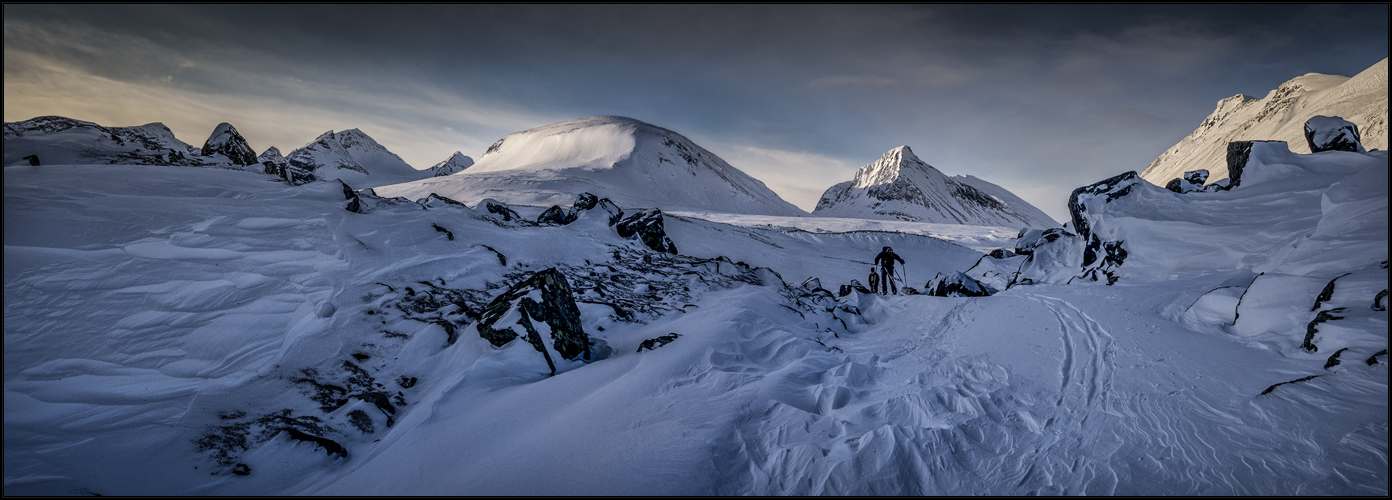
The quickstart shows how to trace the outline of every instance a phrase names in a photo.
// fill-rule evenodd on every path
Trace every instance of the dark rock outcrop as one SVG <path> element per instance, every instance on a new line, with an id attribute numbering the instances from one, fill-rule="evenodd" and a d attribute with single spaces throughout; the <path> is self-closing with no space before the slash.
<path id="1" fill-rule="evenodd" d="M 641 352 L 645 349 L 652 350 L 658 347 L 664 346 L 670 343 L 680 337 L 680 335 L 676 333 L 670 333 L 652 339 L 648 339 L 643 341 L 636 352 Z"/>
<path id="2" fill-rule="evenodd" d="M 1091 227 L 1085 215 L 1089 212 L 1089 203 L 1096 198 L 1103 198 L 1102 203 L 1110 203 L 1116 199 L 1129 194 L 1135 185 L 1142 181 L 1134 171 L 1129 171 L 1093 184 L 1075 189 L 1070 196 L 1068 203 L 1068 207 L 1070 211 L 1072 226 L 1079 236 L 1086 238 L 1091 237 Z"/>
<path id="3" fill-rule="evenodd" d="M 1312 154 L 1327 151 L 1364 152 L 1359 133 L 1356 125 L 1339 117 L 1325 116 L 1315 116 L 1306 121 L 1304 128 L 1304 134 Z"/>
<path id="4" fill-rule="evenodd" d="M 676 254 L 678 252 L 673 242 L 666 236 L 663 224 L 662 212 L 658 209 L 639 211 L 618 223 L 615 228 L 620 236 L 626 238 L 637 236 L 648 247 L 659 252 Z"/>
<path id="5" fill-rule="evenodd" d="M 365 213 L 365 211 L 360 197 L 357 192 L 344 182 L 340 180 L 344 195 L 346 200 L 350 200 L 345 209 L 348 211 L 356 213 Z"/>
<path id="6" fill-rule="evenodd" d="M 1254 144 L 1259 143 L 1278 143 L 1285 145 L 1285 141 L 1235 141 L 1228 144 L 1226 156 L 1226 162 L 1228 170 L 1229 180 L 1227 185 L 1227 189 L 1232 189 L 1238 187 L 1241 181 L 1242 175 L 1248 162 Z"/>
<path id="7" fill-rule="evenodd" d="M 522 219 L 518 213 L 503 203 L 490 200 L 486 200 L 485 203 L 486 209 L 489 213 L 499 215 L 505 221 L 513 221 Z M 431 196 L 435 196 L 433 192 Z"/>
<path id="8" fill-rule="evenodd" d="M 27 160 L 31 166 L 40 166 L 40 161 L 37 155 L 29 155 L 22 158 L 22 160 Z"/>
<path id="9" fill-rule="evenodd" d="M 1301 347 L 1306 350 L 1312 352 L 1317 352 L 1318 348 L 1314 343 L 1314 337 L 1318 330 L 1318 325 L 1327 321 L 1344 319 L 1344 316 L 1336 316 L 1335 313 L 1343 312 L 1346 308 L 1336 308 L 1326 311 L 1321 311 L 1317 314 L 1316 318 L 1307 324 L 1307 333 Z"/>
<path id="10" fill-rule="evenodd" d="M 955 272 L 949 275 L 940 274 L 925 285 L 924 295 L 943 297 L 979 297 L 992 295 L 997 291 L 992 288 L 983 284 L 961 272 Z"/>
<path id="11" fill-rule="evenodd" d="M 220 123 L 201 148 L 201 154 L 206 157 L 215 154 L 221 154 L 226 157 L 234 164 L 242 166 L 252 165 L 258 163 L 257 156 L 242 136 L 229 123 Z"/>
<path id="12" fill-rule="evenodd" d="M 537 217 L 537 224 L 566 225 L 574 221 L 576 217 L 575 211 L 567 212 L 557 205 L 553 205 Z"/>
<path id="13" fill-rule="evenodd" d="M 580 357 L 587 361 L 592 360 L 591 341 L 581 327 L 580 314 L 570 287 L 564 275 L 553 267 L 533 274 L 527 279 L 511 287 L 485 307 L 476 325 L 480 336 L 500 348 L 519 336 L 515 327 L 520 326 L 528 342 L 544 355 L 554 375 L 555 366 L 547 347 L 565 359 L 573 359 Z M 551 338 L 548 346 L 538 330 L 536 322 L 545 323 Z M 498 324 L 502 320 L 512 318 L 515 310 L 517 319 L 513 324 Z"/>
<path id="14" fill-rule="evenodd" d="M 1185 193 L 1204 190 L 1204 185 L 1210 175 L 1207 169 L 1200 169 L 1186 172 L 1182 177 L 1171 180 L 1165 187 L 1169 190 L 1178 193 Z"/>

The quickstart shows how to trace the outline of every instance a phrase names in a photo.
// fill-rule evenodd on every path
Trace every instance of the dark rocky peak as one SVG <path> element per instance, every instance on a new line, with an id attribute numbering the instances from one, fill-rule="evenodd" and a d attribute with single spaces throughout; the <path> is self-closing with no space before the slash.
<path id="1" fill-rule="evenodd" d="M 235 165 L 246 166 L 257 163 L 257 157 L 252 149 L 234 127 L 227 123 L 220 123 L 201 148 L 201 154 L 206 157 L 215 154 L 221 154 L 226 157 Z"/>

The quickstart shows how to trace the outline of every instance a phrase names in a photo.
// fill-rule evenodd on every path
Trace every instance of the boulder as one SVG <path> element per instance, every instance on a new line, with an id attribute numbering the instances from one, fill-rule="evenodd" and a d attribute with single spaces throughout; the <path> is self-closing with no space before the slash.
<path id="1" fill-rule="evenodd" d="M 923 294 L 932 296 L 945 297 L 978 297 L 994 295 L 996 290 L 979 282 L 962 272 L 955 272 L 948 275 L 940 274 L 925 285 L 925 290 Z"/>
<path id="2" fill-rule="evenodd" d="M 1312 154 L 1327 151 L 1366 152 L 1363 148 L 1357 126 L 1350 122 L 1339 117 L 1325 116 L 1315 116 L 1306 121 L 1304 128 L 1304 134 Z"/>
<path id="3" fill-rule="evenodd" d="M 665 235 L 662 214 L 658 208 L 649 210 L 640 210 L 614 226 L 620 237 L 629 238 L 636 235 L 647 247 L 659 252 L 676 254 L 678 252 L 673 242 Z"/>
<path id="4" fill-rule="evenodd" d="M 1185 193 L 1197 191 L 1204 191 L 1204 184 L 1207 180 L 1209 173 L 1206 169 L 1185 172 L 1182 177 L 1171 180 L 1165 187 L 1169 190 L 1178 193 Z"/>
<path id="5" fill-rule="evenodd" d="M 537 224 L 566 225 L 572 222 L 576 219 L 576 212 L 572 211 L 568 213 L 557 205 L 553 205 L 537 217 Z"/>
<path id="6" fill-rule="evenodd" d="M 234 164 L 242 166 L 248 166 L 258 163 L 257 156 L 242 136 L 229 123 L 221 123 L 215 129 L 211 135 L 205 142 L 201 149 L 201 155 L 206 156 L 220 154 L 226 157 Z"/>
<path id="7" fill-rule="evenodd" d="M 1091 213 L 1098 213 L 1102 212 L 1102 206 L 1130 193 L 1133 187 L 1142 180 L 1133 170 L 1092 184 L 1075 189 L 1070 196 L 1068 203 L 1068 207 L 1070 211 L 1072 226 L 1079 236 L 1087 238 L 1091 235 L 1091 227 L 1087 215 Z"/>
<path id="8" fill-rule="evenodd" d="M 340 183 L 346 200 L 350 200 L 345 209 L 348 211 L 356 213 L 365 213 L 366 211 L 357 192 L 340 179 Z"/>
<path id="9" fill-rule="evenodd" d="M 1226 156 L 1226 161 L 1229 177 L 1226 189 L 1232 189 L 1238 187 L 1240 184 L 1243 172 L 1249 160 L 1253 146 L 1257 143 L 1280 143 L 1285 146 L 1285 141 L 1235 141 L 1228 144 Z"/>
<path id="10" fill-rule="evenodd" d="M 582 330 L 579 312 L 570 287 L 564 275 L 553 267 L 535 273 L 498 296 L 485 307 L 476 324 L 480 336 L 499 348 L 520 336 L 543 354 L 554 375 L 555 365 L 550 353 L 555 353 L 567 360 L 581 358 L 586 361 L 593 360 L 590 337 Z M 551 338 L 548 343 L 544 337 Z"/>

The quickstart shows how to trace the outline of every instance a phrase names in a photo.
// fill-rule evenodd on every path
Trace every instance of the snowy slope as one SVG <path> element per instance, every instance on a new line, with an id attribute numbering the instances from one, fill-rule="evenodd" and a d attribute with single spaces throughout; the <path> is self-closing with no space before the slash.
<path id="1" fill-rule="evenodd" d="M 429 172 L 415 169 L 357 128 L 338 132 L 328 131 L 311 142 L 284 156 L 291 166 L 313 173 L 314 177 L 321 180 L 342 180 L 356 188 L 374 187 L 404 182 L 430 176 Z"/>
<path id="2" fill-rule="evenodd" d="M 434 193 L 470 204 L 488 198 L 531 206 L 569 205 L 580 192 L 588 192 L 617 201 L 621 206 L 771 215 L 805 215 L 765 186 L 684 137 L 672 131 L 629 118 L 610 116 L 598 116 L 567 121 L 512 134 L 496 142 L 473 166 L 458 174 L 380 188 L 379 194 L 417 199 Z"/>
<path id="3" fill-rule="evenodd" d="M 35 154 L 42 164 L 117 164 L 174 165 L 193 166 L 228 162 L 222 158 L 201 158 L 199 150 L 177 139 L 167 127 L 158 122 L 136 127 L 105 127 L 94 123 L 55 116 L 43 116 L 24 121 L 4 124 L 4 165 L 30 164 L 24 158 Z"/>
<path id="4" fill-rule="evenodd" d="M 472 158 L 457 151 L 449 158 L 428 169 L 432 173 L 431 177 L 436 177 L 455 174 L 472 166 L 474 162 Z"/>
<path id="5" fill-rule="evenodd" d="M 824 193 L 813 214 L 826 217 L 856 218 L 973 225 L 1047 228 L 1059 225 L 1041 211 L 999 186 L 968 176 L 948 177 L 921 160 L 906 145 L 889 150 L 876 162 L 859 168 L 853 180 L 834 185 Z"/>
<path id="6" fill-rule="evenodd" d="M 1358 128 L 1365 149 L 1387 149 L 1388 85 L 1388 64 L 1385 58 L 1352 78 L 1311 73 L 1289 80 L 1262 98 L 1238 95 L 1219 101 L 1216 108 L 1193 133 L 1162 154 L 1141 173 L 1141 177 L 1152 183 L 1162 186 L 1188 171 L 1206 169 L 1210 172 L 1209 183 L 1227 178 L 1226 149 L 1228 142 L 1246 140 L 1285 140 L 1294 152 L 1309 153 L 1303 129 L 1305 122 L 1313 116 L 1337 116 L 1354 123 Z"/>

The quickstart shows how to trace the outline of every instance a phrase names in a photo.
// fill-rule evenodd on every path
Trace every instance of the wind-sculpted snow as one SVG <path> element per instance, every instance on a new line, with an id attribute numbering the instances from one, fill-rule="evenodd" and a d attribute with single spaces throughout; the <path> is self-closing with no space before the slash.
<path id="1" fill-rule="evenodd" d="M 289 185 L 256 172 L 138 165 L 10 166 L 5 169 L 5 494 L 198 495 L 597 495 L 856 494 L 1387 495 L 1387 324 L 1386 152 L 1297 154 L 1255 145 L 1241 185 L 1229 191 L 1176 193 L 1141 182 L 1124 194 L 1103 188 L 1081 203 L 1090 236 L 1126 245 L 1113 285 L 1078 279 L 1088 241 L 1064 227 L 1005 234 L 1001 228 L 944 229 L 934 225 L 829 219 L 811 225 L 774 216 L 662 211 L 664 235 L 680 253 L 658 251 L 612 226 L 645 207 L 574 195 L 558 201 L 563 218 L 539 218 L 550 207 L 485 200 L 464 204 L 444 194 L 392 199 L 348 182 Z M 609 355 L 547 360 L 525 339 L 492 344 L 475 325 L 489 304 L 542 271 L 569 286 L 584 334 Z M 985 297 L 883 296 L 854 290 L 883 246 L 894 247 L 912 288 L 959 271 L 999 292 Z"/>
<path id="2" fill-rule="evenodd" d="M 629 208 L 652 208 L 786 216 L 806 215 L 762 184 L 688 139 L 672 131 L 629 118 L 610 116 L 596 116 L 557 123 L 512 134 L 498 141 L 470 168 L 452 175 L 379 188 L 382 195 L 421 198 L 433 192 L 471 205 L 488 197 L 514 204 L 544 206 L 570 203 L 580 192 L 589 192 Z"/>

